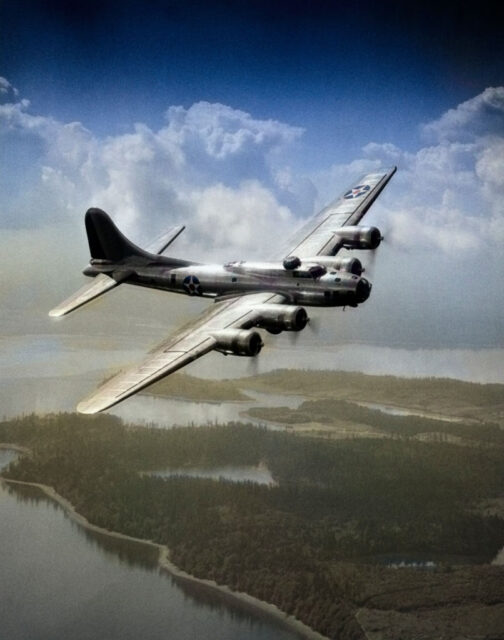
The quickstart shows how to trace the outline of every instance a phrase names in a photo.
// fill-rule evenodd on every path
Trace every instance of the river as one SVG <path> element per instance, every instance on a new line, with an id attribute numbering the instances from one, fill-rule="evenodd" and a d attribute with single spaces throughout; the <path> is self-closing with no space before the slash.
<path id="1" fill-rule="evenodd" d="M 37 488 L 0 482 L 0 637 L 12 640 L 65 640 L 70 637 L 74 640 L 106 639 L 187 640 L 293 640 L 304 637 L 284 627 L 282 622 L 200 585 L 182 582 L 159 569 L 157 563 L 158 552 L 153 547 L 91 531 L 75 523 L 62 508 Z M 15 458 L 14 452 L 0 450 L 0 468 Z"/>

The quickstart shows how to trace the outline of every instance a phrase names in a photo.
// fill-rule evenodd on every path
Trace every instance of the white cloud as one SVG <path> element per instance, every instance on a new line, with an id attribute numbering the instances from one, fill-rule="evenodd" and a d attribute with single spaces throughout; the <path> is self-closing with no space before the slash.
<path id="1" fill-rule="evenodd" d="M 424 125 L 423 131 L 433 142 L 414 153 L 407 153 L 388 143 L 383 144 L 371 143 L 362 149 L 366 160 L 399 165 L 399 171 L 393 182 L 394 199 L 382 213 L 387 217 L 393 240 L 403 247 L 433 248 L 452 255 L 484 248 L 497 248 L 504 240 L 504 87 L 488 88 L 479 95 L 446 112 L 438 120 Z"/>
<path id="2" fill-rule="evenodd" d="M 0 95 L 4 95 L 4 96 L 10 93 L 11 91 L 14 96 L 18 96 L 19 92 L 17 88 L 12 85 L 5 77 L 0 76 Z"/>
<path id="3" fill-rule="evenodd" d="M 0 84 L 11 92 L 2 95 L 9 102 L 0 105 L 0 130 L 6 150 L 21 145 L 24 155 L 18 170 L 7 167 L 20 187 L 1 192 L 0 220 L 6 264 L 13 265 L 1 293 L 5 317 L 16 317 L 8 309 L 22 309 L 21 300 L 37 300 L 36 319 L 58 301 L 53 289 L 73 291 L 77 271 L 88 255 L 82 220 L 85 209 L 96 205 L 110 212 L 122 230 L 136 242 L 146 243 L 174 224 L 185 223 L 188 229 L 174 245 L 175 255 L 202 260 L 246 259 L 270 255 L 280 239 L 282 245 L 301 216 L 308 217 L 316 205 L 322 206 L 364 174 L 397 163 L 399 171 L 365 220 L 382 228 L 387 238 L 410 252 L 407 257 L 393 246 L 380 248 L 374 295 L 359 313 L 338 314 L 324 341 L 335 344 L 343 337 L 386 335 L 382 340 L 410 342 L 413 328 L 417 327 L 417 343 L 423 345 L 426 317 L 430 323 L 427 343 L 441 344 L 474 308 L 485 310 L 480 317 L 491 319 L 479 333 L 498 332 L 495 309 L 502 307 L 502 261 L 500 249 L 504 240 L 504 133 L 498 128 L 500 89 L 488 90 L 425 127 L 432 139 L 414 153 L 387 142 L 365 144 L 361 156 L 346 164 L 335 165 L 315 175 L 292 170 L 289 160 L 303 130 L 278 121 L 254 119 L 250 114 L 221 104 L 197 103 L 188 108 L 172 107 L 166 113 L 166 121 L 157 131 L 139 122 L 128 133 L 101 138 L 78 122 L 66 123 L 32 113 L 28 100 L 18 99 L 8 85 Z M 28 269 L 20 270 L 8 256 L 22 247 L 31 258 Z M 51 254 L 63 237 L 65 245 L 56 257 Z M 457 338 L 464 341 L 473 331 L 469 329 Z M 123 307 L 131 309 L 130 291 Z M 492 289 L 492 299 L 488 303 L 486 286 Z M 160 306 L 159 317 L 164 318 L 165 308 Z"/>
<path id="4" fill-rule="evenodd" d="M 390 143 L 371 142 L 363 148 L 362 157 L 344 165 L 335 165 L 315 176 L 294 174 L 285 155 L 302 134 L 303 129 L 273 120 L 258 120 L 245 112 L 220 104 L 199 102 L 188 108 L 173 106 L 166 111 L 166 123 L 157 131 L 139 122 L 131 132 L 101 139 L 77 122 L 67 123 L 30 113 L 30 103 L 23 99 L 0 105 L 0 132 L 36 139 L 44 145 L 39 160 L 39 181 L 14 203 L 15 215 L 9 215 L 8 206 L 2 208 L 5 227 L 13 220 L 20 226 L 39 225 L 80 216 L 90 206 L 98 206 L 110 212 L 119 225 L 138 242 L 145 242 L 173 223 L 185 223 L 189 230 L 177 244 L 186 249 L 190 246 L 203 257 L 219 251 L 224 259 L 239 249 L 251 257 L 267 254 L 265 239 L 286 234 L 302 213 L 305 217 L 313 212 L 315 201 L 320 207 L 364 173 L 397 163 L 399 171 L 390 187 L 373 208 L 398 244 L 408 247 L 431 248 L 448 253 L 473 251 L 485 245 L 496 246 L 504 240 L 504 87 L 490 88 L 422 127 L 432 142 L 414 152 L 407 152 Z M 14 93 L 14 89 L 5 78 L 0 81 L 0 91 Z"/>
<path id="5" fill-rule="evenodd" d="M 273 194 L 257 181 L 244 181 L 237 190 L 218 184 L 194 193 L 191 198 L 193 206 L 189 207 L 195 212 L 193 222 L 197 228 L 211 233 L 213 246 L 218 254 L 223 255 L 225 251 L 232 252 L 230 258 L 243 259 L 244 255 L 254 249 L 250 242 L 258 244 L 254 253 L 265 256 L 271 253 L 281 237 L 291 230 L 292 216 L 288 208 L 279 205 Z"/>
<path id="6" fill-rule="evenodd" d="M 426 136 L 438 141 L 449 140 L 467 141 L 479 136 L 495 134 L 503 136 L 504 132 L 504 87 L 489 87 L 480 94 L 462 103 L 455 108 L 449 110 L 437 120 L 423 126 L 423 131 Z"/>
<path id="7" fill-rule="evenodd" d="M 34 186 L 31 198 L 25 197 L 21 210 L 5 218 L 20 224 L 30 225 L 43 224 L 83 213 L 90 206 L 98 206 L 110 212 L 124 231 L 142 243 L 177 221 L 186 223 L 195 249 L 208 256 L 215 247 L 223 248 L 234 243 L 258 255 L 262 232 L 269 238 L 277 223 L 280 230 L 291 216 L 288 205 L 293 199 L 293 186 L 277 180 L 280 154 L 301 135 L 302 129 L 272 120 L 257 120 L 246 113 L 221 104 L 197 103 L 188 108 L 170 107 L 166 113 L 167 123 L 156 132 L 143 124 L 137 124 L 131 133 L 99 139 L 78 122 L 64 124 L 52 118 L 30 114 L 27 100 L 0 105 L 0 128 L 5 133 L 34 137 L 45 145 L 40 160 L 40 182 Z M 314 192 L 312 184 L 305 177 L 304 200 L 312 209 Z"/>

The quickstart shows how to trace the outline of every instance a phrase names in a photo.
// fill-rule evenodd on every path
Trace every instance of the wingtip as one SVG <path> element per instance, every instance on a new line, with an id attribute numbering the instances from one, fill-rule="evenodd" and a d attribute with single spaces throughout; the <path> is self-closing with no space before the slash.
<path id="1" fill-rule="evenodd" d="M 79 403 L 76 408 L 77 412 L 83 414 L 91 415 L 99 412 L 99 409 L 95 408 L 89 401 L 84 400 Z"/>
<path id="2" fill-rule="evenodd" d="M 56 318 L 60 317 L 64 315 L 64 311 L 58 308 L 54 308 L 48 312 L 48 316 L 51 317 Z"/>

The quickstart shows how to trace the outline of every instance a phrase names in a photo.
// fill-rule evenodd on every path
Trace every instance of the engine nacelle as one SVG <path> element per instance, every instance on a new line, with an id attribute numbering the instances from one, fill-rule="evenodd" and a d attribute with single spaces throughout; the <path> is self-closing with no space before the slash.
<path id="1" fill-rule="evenodd" d="M 363 273 L 364 269 L 361 262 L 358 258 L 348 257 L 322 256 L 315 256 L 317 257 L 307 259 L 306 263 L 316 263 L 331 270 L 337 271 L 341 271 L 359 276 Z"/>
<path id="2" fill-rule="evenodd" d="M 233 329 L 225 329 L 212 333 L 212 337 L 214 337 L 218 345 L 216 349 L 221 352 L 227 355 L 229 354 L 241 356 L 247 356 L 252 357 L 258 355 L 262 348 L 263 344 L 260 334 L 256 331 Z"/>
<path id="3" fill-rule="evenodd" d="M 336 231 L 336 235 L 340 238 L 342 247 L 353 249 L 359 249 L 372 250 L 377 248 L 381 242 L 382 236 L 378 228 L 373 227 L 349 226 L 345 226 L 340 228 Z"/>
<path id="4" fill-rule="evenodd" d="M 260 313 L 260 318 L 255 325 L 266 329 L 272 333 L 279 333 L 282 331 L 299 331 L 305 328 L 308 321 L 308 315 L 306 311 L 303 307 L 299 306 L 275 304 L 265 304 L 256 306 L 256 310 Z"/>
<path id="5" fill-rule="evenodd" d="M 363 273 L 364 270 L 361 261 L 356 258 L 345 257 L 347 258 L 333 258 L 333 268 L 336 270 L 342 271 L 353 274 L 359 276 Z"/>

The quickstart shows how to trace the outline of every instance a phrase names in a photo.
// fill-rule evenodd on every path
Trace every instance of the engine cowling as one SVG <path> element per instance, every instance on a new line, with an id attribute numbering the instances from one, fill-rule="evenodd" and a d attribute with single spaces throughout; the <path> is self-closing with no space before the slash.
<path id="1" fill-rule="evenodd" d="M 303 263 L 303 267 L 305 264 L 317 264 L 329 270 L 341 271 L 359 276 L 363 273 L 364 269 L 361 262 L 358 258 L 350 257 L 320 256 L 314 256 L 316 257 L 306 259 Z"/>
<path id="2" fill-rule="evenodd" d="M 357 258 L 353 258 L 348 257 L 344 258 L 335 258 L 333 263 L 333 267 L 335 270 L 339 270 L 359 276 L 363 273 L 364 270 L 361 261 Z"/>
<path id="3" fill-rule="evenodd" d="M 377 227 L 346 226 L 338 229 L 336 233 L 340 239 L 343 247 L 351 249 L 358 249 L 371 250 L 375 249 L 380 245 L 382 238 L 381 232 Z"/>
<path id="4" fill-rule="evenodd" d="M 300 306 L 273 304 L 266 305 L 259 305 L 256 309 L 260 314 L 260 319 L 256 322 L 256 326 L 264 328 L 273 333 L 279 333 L 282 331 L 299 331 L 305 328 L 308 321 L 308 315 L 305 309 Z"/>
<path id="5" fill-rule="evenodd" d="M 256 331 L 233 329 L 225 329 L 211 334 L 217 340 L 217 350 L 225 354 L 230 354 L 240 356 L 247 356 L 252 357 L 258 355 L 264 345 L 260 334 Z"/>

